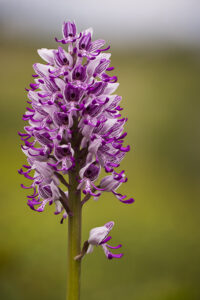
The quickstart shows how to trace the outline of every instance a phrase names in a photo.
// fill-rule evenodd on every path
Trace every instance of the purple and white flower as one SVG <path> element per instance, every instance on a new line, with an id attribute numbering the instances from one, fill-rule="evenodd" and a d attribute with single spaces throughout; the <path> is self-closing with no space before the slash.
<path id="1" fill-rule="evenodd" d="M 130 146 L 124 146 L 124 138 L 128 135 L 124 132 L 124 126 L 127 121 L 126 118 L 121 117 L 120 96 L 113 94 L 118 86 L 117 77 L 108 75 L 114 68 L 110 66 L 110 53 L 103 53 L 110 48 L 104 46 L 106 41 L 99 39 L 92 42 L 92 29 L 90 28 L 78 34 L 75 22 L 63 22 L 63 38 L 55 41 L 62 43 L 63 47 L 59 46 L 56 50 L 43 48 L 37 51 L 45 63 L 37 63 L 33 65 L 35 73 L 33 77 L 34 81 L 28 89 L 28 106 L 22 120 L 29 122 L 24 128 L 24 132 L 19 134 L 23 142 L 22 149 L 27 157 L 28 164 L 18 171 L 27 179 L 31 180 L 31 184 L 21 186 L 26 189 L 33 189 L 33 193 L 27 197 L 29 206 L 34 210 L 39 212 L 43 211 L 46 205 L 54 203 L 56 207 L 56 214 L 64 213 L 63 218 L 70 212 L 67 193 L 69 186 L 66 178 L 78 165 L 80 170 L 77 179 L 77 189 L 81 191 L 83 197 L 82 205 L 92 197 L 96 200 L 105 192 L 111 192 L 123 203 L 129 204 L 133 202 L 133 198 L 128 199 L 117 191 L 120 185 L 127 181 L 124 172 L 116 170 L 127 152 L 130 150 Z M 97 240 L 97 244 L 102 246 L 108 258 L 110 258 L 109 246 L 105 241 L 107 225 L 103 225 L 102 229 L 105 233 L 104 238 Z M 98 236 L 96 228 L 91 234 L 89 241 L 91 250 L 93 243 L 92 236 Z M 99 177 L 102 169 L 108 174 L 99 183 Z"/>
<path id="2" fill-rule="evenodd" d="M 118 254 L 116 254 L 112 253 L 109 249 L 118 249 L 122 247 L 121 243 L 117 246 L 110 246 L 107 242 L 111 240 L 111 236 L 108 236 L 115 223 L 112 221 L 110 221 L 103 226 L 94 228 L 90 231 L 89 235 L 89 239 L 85 242 L 81 253 L 77 256 L 76 255 L 75 260 L 82 259 L 83 257 L 86 253 L 88 254 L 93 252 L 94 248 L 94 246 L 101 246 L 105 254 L 108 259 L 116 258 L 120 258 L 124 255 L 122 253 Z"/>

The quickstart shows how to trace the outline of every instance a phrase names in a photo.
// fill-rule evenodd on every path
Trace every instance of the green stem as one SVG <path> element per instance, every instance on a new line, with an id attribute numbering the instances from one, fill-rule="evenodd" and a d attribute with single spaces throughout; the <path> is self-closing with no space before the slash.
<path id="1" fill-rule="evenodd" d="M 69 201 L 70 209 L 73 213 L 73 215 L 68 217 L 68 256 L 67 289 L 67 300 L 80 300 L 80 282 L 81 264 L 81 260 L 74 260 L 74 257 L 81 253 L 81 193 L 77 189 L 77 182 L 76 178 L 79 170 L 75 170 L 69 174 L 69 185 L 70 183 L 69 192 Z"/>
<path id="2" fill-rule="evenodd" d="M 81 215 L 82 211 L 81 198 L 81 191 L 77 189 L 79 182 L 79 172 L 81 167 L 80 152 L 80 145 L 81 137 L 78 128 L 78 120 L 74 118 L 74 124 L 72 130 L 72 134 L 71 145 L 74 150 L 74 154 L 75 164 L 74 168 L 69 172 L 68 197 L 69 204 L 69 208 L 73 215 L 68 215 L 68 255 L 67 290 L 67 300 L 80 300 L 80 286 L 81 264 L 81 260 L 75 260 L 74 258 L 81 253 Z"/>

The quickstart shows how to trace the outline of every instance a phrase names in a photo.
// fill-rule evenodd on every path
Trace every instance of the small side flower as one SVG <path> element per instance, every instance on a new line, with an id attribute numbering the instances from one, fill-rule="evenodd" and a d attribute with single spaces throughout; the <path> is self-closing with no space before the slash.
<path id="1" fill-rule="evenodd" d="M 94 246 L 101 246 L 105 254 L 108 259 L 116 258 L 120 258 L 124 255 L 121 253 L 117 254 L 113 254 L 109 249 L 118 249 L 122 247 L 121 243 L 117 246 L 110 246 L 107 242 L 111 240 L 112 237 L 108 235 L 114 225 L 114 221 L 110 221 L 103 226 L 94 228 L 90 231 L 89 238 L 83 245 L 82 252 L 73 259 L 77 260 L 82 259 L 86 253 L 87 254 L 88 254 L 93 252 Z"/>

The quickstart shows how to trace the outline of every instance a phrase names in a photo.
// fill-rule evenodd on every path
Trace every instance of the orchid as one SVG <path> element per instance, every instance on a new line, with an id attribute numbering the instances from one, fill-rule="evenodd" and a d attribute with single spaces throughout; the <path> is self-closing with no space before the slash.
<path id="1" fill-rule="evenodd" d="M 24 132 L 18 132 L 23 142 L 22 149 L 27 158 L 27 163 L 18 172 L 31 182 L 28 186 L 21 184 L 22 188 L 33 191 L 27 198 L 27 204 L 33 211 L 42 212 L 46 209 L 47 205 L 55 205 L 55 215 L 61 215 L 61 224 L 68 216 L 69 262 L 68 299 L 79 299 L 80 258 L 84 257 L 83 253 L 92 253 L 94 245 L 101 246 L 107 258 L 120 258 L 123 254 L 112 254 L 109 249 L 116 249 L 122 246 L 113 247 L 107 244 L 109 239 L 108 235 L 115 222 L 108 222 L 103 226 L 92 229 L 88 240 L 84 244 L 83 252 L 81 254 L 81 213 L 83 205 L 91 198 L 98 200 L 104 192 L 111 192 L 121 202 L 127 204 L 133 203 L 134 199 L 121 194 L 117 191 L 121 184 L 127 182 L 124 170 L 118 171 L 121 162 L 125 155 L 130 149 L 129 145 L 124 145 L 124 139 L 127 135 L 123 128 L 128 119 L 121 116 L 122 109 L 120 105 L 121 97 L 114 94 L 119 84 L 116 77 L 108 74 L 115 68 L 110 66 L 111 53 L 105 53 L 110 47 L 105 45 L 105 41 L 101 39 L 92 41 L 92 28 L 90 28 L 78 34 L 75 22 L 64 22 L 62 30 L 64 36 L 60 39 L 55 40 L 63 46 L 56 49 L 39 48 L 38 53 L 45 63 L 36 63 L 32 66 L 35 72 L 33 75 L 34 81 L 27 90 L 28 94 L 28 106 L 22 120 L 29 122 L 24 128 Z M 102 169 L 108 174 L 103 179 L 99 180 Z"/>
<path id="2" fill-rule="evenodd" d="M 101 246 L 105 254 L 108 259 L 116 258 L 120 258 L 124 255 L 122 253 L 118 254 L 114 254 L 108 250 L 108 248 L 113 249 L 118 249 L 122 247 L 121 243 L 117 246 L 110 246 L 110 245 L 106 243 L 111 240 L 112 237 L 108 235 L 114 225 L 114 221 L 110 221 L 103 226 L 94 228 L 90 231 L 89 238 L 84 244 L 81 252 L 77 257 L 76 255 L 75 260 L 82 259 L 83 257 L 86 253 L 88 254 L 93 252 L 94 246 Z"/>

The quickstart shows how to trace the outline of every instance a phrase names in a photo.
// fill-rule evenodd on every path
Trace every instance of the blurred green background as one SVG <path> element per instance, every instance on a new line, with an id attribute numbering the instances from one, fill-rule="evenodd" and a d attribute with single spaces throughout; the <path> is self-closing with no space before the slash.
<path id="1" fill-rule="evenodd" d="M 119 190 L 136 199 L 134 205 L 123 205 L 112 194 L 106 194 L 97 202 L 90 200 L 83 209 L 83 241 L 87 239 L 89 230 L 94 227 L 103 225 L 107 221 L 114 220 L 116 224 L 112 232 L 113 244 L 122 243 L 124 256 L 121 260 L 107 261 L 101 249 L 96 248 L 94 253 L 84 258 L 82 266 L 82 300 L 122 299 L 147 300 L 200 300 L 199 284 L 200 274 L 200 251 L 199 216 L 200 206 L 199 197 L 200 161 L 199 116 L 200 104 L 199 100 L 200 90 L 199 78 L 200 72 L 200 56 L 197 50 L 185 47 L 172 47 L 159 49 L 131 48 L 125 52 L 114 46 L 112 53 L 112 63 L 116 68 L 115 73 L 119 78 L 120 86 L 117 93 L 123 96 L 122 106 L 124 107 L 123 115 L 129 118 L 126 128 L 128 132 L 127 143 L 131 145 L 132 151 L 128 153 L 122 164 L 129 179 Z M 36 51 L 38 47 L 37 42 L 27 43 L 12 39 L 0 46 L 1 62 L 1 149 L 1 196 L 0 207 L 1 211 L 0 226 L 1 231 L 0 250 L 0 300 L 65 299 L 66 290 L 67 224 L 59 225 L 60 216 L 53 216 L 53 207 L 48 208 L 42 213 L 32 212 L 26 204 L 26 192 L 20 188 L 20 183 L 25 180 L 16 172 L 26 160 L 20 149 L 20 140 L 16 133 L 25 125 L 20 119 L 26 108 L 26 94 L 23 87 L 30 85 L 32 71 L 31 65 L 40 60 Z M 49 42 L 40 41 L 39 47 L 46 47 Z M 49 47 L 57 47 L 56 43 L 52 42 Z"/>

